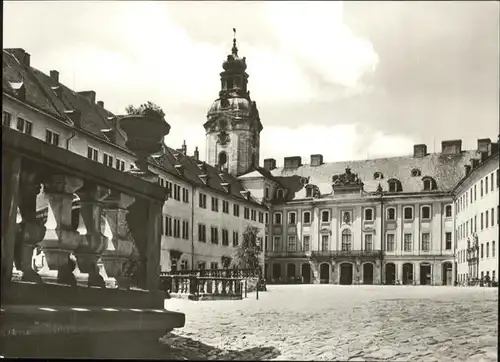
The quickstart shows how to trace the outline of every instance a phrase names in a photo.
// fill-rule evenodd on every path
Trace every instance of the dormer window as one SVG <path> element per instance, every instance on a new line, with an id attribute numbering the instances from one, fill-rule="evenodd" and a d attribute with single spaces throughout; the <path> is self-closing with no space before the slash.
<path id="1" fill-rule="evenodd" d="M 280 199 L 284 198 L 284 190 L 280 188 L 280 189 L 277 190 L 277 198 Z"/>
<path id="2" fill-rule="evenodd" d="M 270 188 L 267 186 L 265 188 L 265 198 L 268 199 L 269 199 Z"/>
<path id="3" fill-rule="evenodd" d="M 396 179 L 390 179 L 389 181 L 388 179 L 389 191 L 390 192 L 401 192 L 402 190 L 402 186 L 400 181 Z"/>
<path id="4" fill-rule="evenodd" d="M 420 176 L 421 175 L 421 171 L 418 169 L 413 169 L 411 172 L 411 176 L 414 177 Z"/>
<path id="5" fill-rule="evenodd" d="M 383 174 L 380 172 L 375 172 L 373 178 L 374 176 L 374 180 L 380 180 L 384 178 Z"/>
<path id="6" fill-rule="evenodd" d="M 313 196 L 313 189 L 311 187 L 307 187 L 306 190 L 306 197 L 308 197 L 308 198 Z"/>
<path id="7" fill-rule="evenodd" d="M 423 183 L 423 187 L 424 191 L 429 191 L 437 189 L 437 186 L 435 180 L 432 178 L 427 176 L 422 179 Z"/>

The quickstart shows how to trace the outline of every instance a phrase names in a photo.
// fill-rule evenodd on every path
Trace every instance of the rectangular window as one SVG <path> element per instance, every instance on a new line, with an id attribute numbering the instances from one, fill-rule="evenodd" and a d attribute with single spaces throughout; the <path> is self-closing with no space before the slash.
<path id="1" fill-rule="evenodd" d="M 373 209 L 369 208 L 370 209 L 365 209 L 365 221 L 373 221 Z"/>
<path id="2" fill-rule="evenodd" d="M 269 216 L 268 212 L 265 212 L 265 224 L 267 225 L 269 222 Z"/>
<path id="3" fill-rule="evenodd" d="M 452 217 L 452 205 L 446 205 L 445 208 L 445 217 Z"/>
<path id="4" fill-rule="evenodd" d="M 166 181 L 166 186 L 165 186 L 167 190 L 167 194 L 170 198 L 172 195 L 172 183 L 168 181 Z"/>
<path id="5" fill-rule="evenodd" d="M 102 161 L 103 164 L 109 167 L 113 167 L 113 165 L 114 157 L 108 154 L 103 152 L 103 156 Z"/>
<path id="6" fill-rule="evenodd" d="M 266 235 L 265 234 L 264 241 L 265 246 L 264 244 L 264 250 L 267 251 L 268 251 L 268 236 Z"/>
<path id="7" fill-rule="evenodd" d="M 279 212 L 278 212 L 274 214 L 274 224 L 277 225 L 281 225 L 282 223 L 282 214 Z"/>
<path id="8" fill-rule="evenodd" d="M 489 212 L 487 209 L 485 212 L 485 228 L 488 228 L 489 226 Z"/>
<path id="9" fill-rule="evenodd" d="M 279 236 L 274 236 L 273 241 L 273 251 L 281 251 L 281 237 Z"/>
<path id="10" fill-rule="evenodd" d="M 180 201 L 181 199 L 181 186 L 176 184 L 174 184 L 174 188 L 173 197 L 175 200 Z"/>
<path id="11" fill-rule="evenodd" d="M 98 150 L 90 146 L 88 146 L 88 151 L 87 155 L 88 159 L 90 159 L 97 162 L 98 160 Z"/>
<path id="12" fill-rule="evenodd" d="M 467 221 L 466 220 L 465 229 L 465 236 L 468 236 L 469 232 L 469 228 L 468 226 L 469 222 Z"/>
<path id="13" fill-rule="evenodd" d="M 218 268 L 218 262 L 211 262 L 210 265 L 210 269 L 215 270 L 219 269 Z"/>
<path id="14" fill-rule="evenodd" d="M 329 249 L 329 240 L 328 235 L 322 235 L 321 241 L 321 250 L 324 251 L 328 251 Z"/>
<path id="15" fill-rule="evenodd" d="M 488 180 L 488 176 L 486 176 L 485 179 L 485 194 L 488 194 L 488 189 L 489 191 L 488 184 L 489 186 Z"/>
<path id="16" fill-rule="evenodd" d="M 484 218 L 483 213 L 481 213 L 480 218 L 480 230 L 482 231 L 484 227 Z"/>
<path id="17" fill-rule="evenodd" d="M 480 256 L 482 260 L 484 257 L 484 245 L 485 244 L 481 243 L 480 248 Z"/>
<path id="18" fill-rule="evenodd" d="M 494 174 L 492 171 L 491 176 L 491 180 L 490 185 L 491 183 L 491 187 L 490 191 L 493 191 L 494 189 Z"/>
<path id="19" fill-rule="evenodd" d="M 206 242 L 206 225 L 202 224 L 198 224 L 198 241 L 201 242 Z"/>
<path id="20" fill-rule="evenodd" d="M 198 261 L 197 266 L 198 270 L 205 270 L 206 266 L 206 263 L 203 261 Z"/>
<path id="21" fill-rule="evenodd" d="M 405 233 L 404 236 L 404 241 L 403 250 L 406 252 L 411 252 L 413 248 L 412 241 L 412 234 L 410 233 Z"/>
<path id="22" fill-rule="evenodd" d="M 59 134 L 58 134 L 47 129 L 46 132 L 46 142 L 53 145 L 58 146 L 59 146 L 59 138 L 60 138 Z"/>
<path id="23" fill-rule="evenodd" d="M 430 233 L 422 233 L 421 250 L 424 251 L 430 251 Z"/>
<path id="24" fill-rule="evenodd" d="M 308 235 L 304 235 L 303 238 L 303 251 L 308 252 L 310 249 L 310 236 Z"/>
<path id="25" fill-rule="evenodd" d="M 165 219 L 165 235 L 171 237 L 172 235 L 172 218 L 170 216 L 166 216 Z"/>
<path id="26" fill-rule="evenodd" d="M 396 218 L 396 209 L 392 207 L 387 209 L 387 219 L 390 220 L 395 220 Z"/>
<path id="27" fill-rule="evenodd" d="M 181 224 L 179 219 L 174 219 L 173 237 L 176 238 L 180 238 Z"/>
<path id="28" fill-rule="evenodd" d="M 494 208 L 491 208 L 491 225 L 493 228 L 494 224 L 494 219 L 495 221 L 494 214 Z"/>
<path id="29" fill-rule="evenodd" d="M 307 211 L 303 213 L 303 223 L 306 224 L 310 224 L 311 222 L 311 213 L 308 211 Z"/>
<path id="30" fill-rule="evenodd" d="M 481 180 L 480 183 L 480 197 L 483 197 L 483 182 L 485 181 Z"/>
<path id="31" fill-rule="evenodd" d="M 225 200 L 223 200 L 222 203 L 222 212 L 228 214 L 229 212 L 229 202 Z"/>
<path id="32" fill-rule="evenodd" d="M 393 252 L 395 248 L 395 235 L 393 234 L 387 234 L 386 239 L 386 250 L 389 252 Z"/>
<path id="33" fill-rule="evenodd" d="M 452 233 L 450 232 L 446 232 L 445 235 L 445 249 L 447 250 L 451 250 L 452 248 Z"/>
<path id="34" fill-rule="evenodd" d="M 324 222 L 329 222 L 330 220 L 330 218 L 329 211 L 327 210 L 323 211 L 322 212 L 321 221 Z"/>
<path id="35" fill-rule="evenodd" d="M 477 185 L 474 185 L 474 201 L 478 200 L 477 199 Z"/>
<path id="36" fill-rule="evenodd" d="M 248 220 L 250 216 L 250 211 L 248 207 L 244 207 L 244 219 Z"/>
<path id="37" fill-rule="evenodd" d="M 206 209 L 206 195 L 200 192 L 199 195 L 199 207 L 205 209 Z"/>
<path id="38" fill-rule="evenodd" d="M 219 200 L 218 199 L 212 196 L 211 199 L 211 210 L 215 212 L 218 212 L 219 206 L 218 208 L 219 202 L 218 202 Z"/>
<path id="39" fill-rule="evenodd" d="M 431 208 L 428 206 L 423 206 L 421 210 L 422 212 L 422 219 L 427 220 L 431 218 Z"/>
<path id="40" fill-rule="evenodd" d="M 474 232 L 477 232 L 477 215 L 475 215 L 474 218 Z"/>
<path id="41" fill-rule="evenodd" d="M 413 208 L 411 207 L 405 207 L 404 210 L 404 219 L 407 220 L 412 220 L 413 218 Z"/>
<path id="42" fill-rule="evenodd" d="M 496 252 L 495 245 L 495 241 L 492 241 L 492 257 L 495 257 Z"/>
<path id="43" fill-rule="evenodd" d="M 116 169 L 121 171 L 125 171 L 125 162 L 123 160 L 116 158 L 116 162 L 115 167 Z"/>
<path id="44" fill-rule="evenodd" d="M 181 263 L 181 270 L 188 270 L 189 264 L 188 266 L 188 261 L 186 260 L 182 260 Z"/>
<path id="45" fill-rule="evenodd" d="M 264 221 L 264 213 L 259 211 L 258 218 L 259 223 L 263 223 Z"/>
<path id="46" fill-rule="evenodd" d="M 189 221 L 182 221 L 182 238 L 185 240 L 189 240 Z"/>
<path id="47" fill-rule="evenodd" d="M 239 217 L 239 205 L 235 204 L 233 206 L 233 214 L 235 217 Z"/>
<path id="48" fill-rule="evenodd" d="M 30 135 L 32 135 L 32 122 L 28 121 L 23 118 L 19 117 L 17 117 L 17 125 L 16 129 L 21 132 Z"/>
<path id="49" fill-rule="evenodd" d="M 187 188 L 183 188 L 182 191 L 182 201 L 185 203 L 189 203 L 189 190 Z"/>
<path id="50" fill-rule="evenodd" d="M 211 243 L 216 244 L 218 244 L 218 228 L 214 226 L 212 226 L 211 229 Z"/>
<path id="51" fill-rule="evenodd" d="M 486 258 L 489 258 L 489 242 L 487 242 L 486 245 Z"/>
<path id="52" fill-rule="evenodd" d="M 222 229 L 222 245 L 228 246 L 229 244 L 229 237 L 228 230 L 226 229 Z"/>
<path id="53" fill-rule="evenodd" d="M 296 212 L 288 212 L 288 224 L 291 225 L 295 225 L 296 223 Z"/>
<path id="54" fill-rule="evenodd" d="M 234 247 L 238 246 L 239 236 L 237 231 L 233 231 L 233 247 Z"/>
<path id="55" fill-rule="evenodd" d="M 11 127 L 12 114 L 6 111 L 3 111 L 2 116 L 2 125 L 6 127 Z"/>
<path id="56" fill-rule="evenodd" d="M 251 219 L 252 221 L 256 221 L 256 214 L 257 214 L 256 210 L 253 210 L 252 208 L 251 213 Z"/>
<path id="57" fill-rule="evenodd" d="M 296 252 L 296 237 L 294 236 L 289 236 L 288 239 L 288 251 L 291 252 Z"/>
<path id="58" fill-rule="evenodd" d="M 473 220 L 471 217 L 470 222 L 470 234 L 474 233 L 473 232 Z"/>
<path id="59" fill-rule="evenodd" d="M 371 234 L 365 234 L 365 250 L 368 251 L 372 251 L 373 249 L 373 235 Z"/>

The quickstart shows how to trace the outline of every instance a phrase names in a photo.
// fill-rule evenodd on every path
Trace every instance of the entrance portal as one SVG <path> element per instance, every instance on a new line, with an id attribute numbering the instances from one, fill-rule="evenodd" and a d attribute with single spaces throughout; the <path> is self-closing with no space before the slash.
<path id="1" fill-rule="evenodd" d="M 273 264 L 273 272 L 272 279 L 275 279 L 273 280 L 278 281 L 281 277 L 281 264 Z"/>
<path id="2" fill-rule="evenodd" d="M 412 284 L 413 282 L 413 264 L 409 263 L 405 263 L 404 265 L 403 263 L 403 268 L 402 283 L 406 285 L 407 284 Z"/>
<path id="3" fill-rule="evenodd" d="M 452 266 L 451 262 L 444 262 L 442 265 L 442 285 L 452 285 Z"/>
<path id="4" fill-rule="evenodd" d="M 302 264 L 302 272 L 301 272 L 303 283 L 308 284 L 312 283 L 311 282 L 311 268 L 309 263 L 306 263 Z"/>
<path id="5" fill-rule="evenodd" d="M 288 282 L 295 282 L 295 264 L 289 263 L 287 266 L 287 276 Z"/>
<path id="6" fill-rule="evenodd" d="M 329 284 L 330 270 L 329 264 L 325 263 L 322 263 L 320 267 L 320 283 L 323 284 Z"/>
<path id="7" fill-rule="evenodd" d="M 340 266 L 340 279 L 339 284 L 344 285 L 351 285 L 353 281 L 353 265 L 350 263 L 342 263 Z"/>
<path id="8" fill-rule="evenodd" d="M 420 285 L 431 285 L 431 265 L 426 263 L 420 265 Z"/>
<path id="9" fill-rule="evenodd" d="M 396 276 L 396 268 L 394 263 L 387 263 L 385 267 L 385 284 L 388 285 L 393 285 L 395 284 Z"/>
<path id="10" fill-rule="evenodd" d="M 364 265 L 363 263 L 363 284 L 373 284 L 373 273 L 374 269 L 373 264 L 369 263 L 365 263 Z"/>

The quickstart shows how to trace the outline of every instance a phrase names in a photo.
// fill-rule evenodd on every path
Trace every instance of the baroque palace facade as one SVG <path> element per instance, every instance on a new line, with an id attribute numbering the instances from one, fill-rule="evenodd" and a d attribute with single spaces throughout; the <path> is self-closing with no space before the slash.
<path id="1" fill-rule="evenodd" d="M 206 162 L 199 160 L 198 148 L 188 156 L 186 143 L 176 150 L 165 146 L 162 152 L 149 159 L 149 166 L 169 196 L 164 206 L 161 266 L 162 271 L 227 267 L 247 225 L 259 228 L 259 242 L 263 249 L 264 276 L 271 282 L 299 281 L 304 283 L 369 284 L 387 283 L 448 285 L 481 275 L 496 277 L 498 256 L 498 144 L 486 139 L 480 139 L 476 150 L 462 150 L 461 140 L 443 141 L 441 152 L 429 154 L 425 145 L 414 145 L 413 155 L 358 161 L 328 163 L 318 154 L 312 155 L 308 164 L 303 163 L 301 157 L 285 157 L 283 167 L 276 167 L 276 159 L 266 159 L 260 167 L 260 133 L 263 129 L 256 103 L 250 99 L 246 59 L 239 57 L 235 39 L 233 47 L 223 64 L 219 96 L 210 107 L 204 127 L 206 131 Z M 134 167 L 135 156 L 125 147 L 125 137 L 119 126 L 120 117 L 106 110 L 93 91 L 75 92 L 59 82 L 59 72 L 52 71 L 47 75 L 30 66 L 30 55 L 21 49 L 3 49 L 3 125 L 42 139 L 56 147 L 60 147 L 126 172 Z M 488 191 L 469 203 L 465 201 L 471 187 L 480 182 L 482 187 L 485 176 Z M 473 234 L 469 232 L 468 219 L 473 219 L 478 214 L 490 221 L 474 230 L 474 242 L 468 243 Z"/>

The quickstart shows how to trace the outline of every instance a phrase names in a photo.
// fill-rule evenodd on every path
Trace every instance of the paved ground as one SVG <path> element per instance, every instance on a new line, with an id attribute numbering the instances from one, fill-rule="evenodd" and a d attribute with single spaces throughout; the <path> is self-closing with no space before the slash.
<path id="1" fill-rule="evenodd" d="M 171 346 L 176 353 L 169 357 L 186 359 L 309 360 L 338 360 L 487 361 L 497 361 L 498 288 L 476 288 L 448 287 L 299 285 L 277 286 L 270 285 L 267 292 L 259 293 L 259 301 L 255 297 L 255 293 L 250 294 L 248 299 L 240 301 L 209 301 L 197 302 L 173 299 L 166 301 L 165 305 L 167 309 L 186 313 L 186 326 L 166 337 L 164 343 Z"/>

